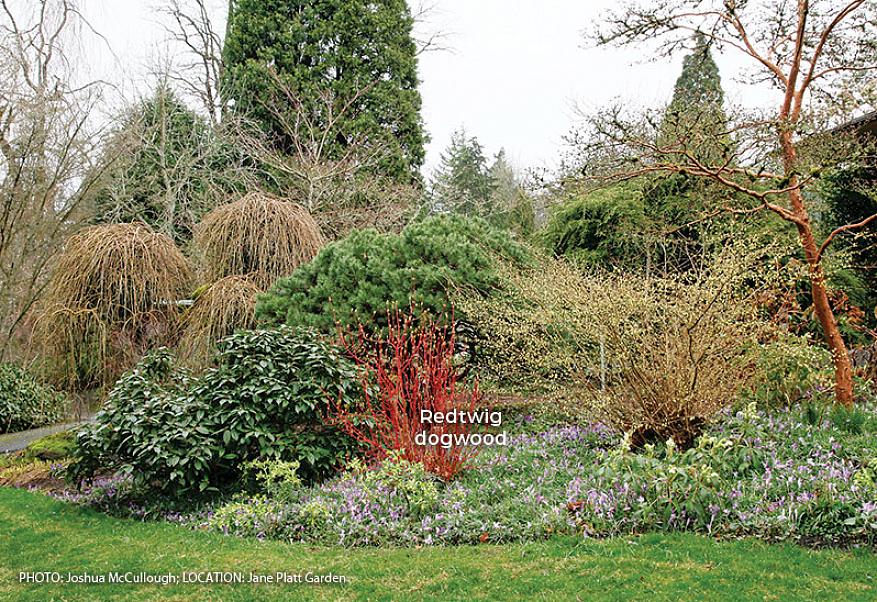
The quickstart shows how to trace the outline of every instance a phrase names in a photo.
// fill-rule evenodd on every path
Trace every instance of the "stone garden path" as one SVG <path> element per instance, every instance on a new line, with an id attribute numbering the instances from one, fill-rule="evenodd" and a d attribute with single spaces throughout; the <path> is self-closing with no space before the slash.
<path id="1" fill-rule="evenodd" d="M 75 428 L 92 419 L 90 415 L 83 420 L 76 422 L 71 422 L 14 433 L 0 435 L 0 453 L 7 453 L 23 449 L 37 439 L 56 433 Z"/>

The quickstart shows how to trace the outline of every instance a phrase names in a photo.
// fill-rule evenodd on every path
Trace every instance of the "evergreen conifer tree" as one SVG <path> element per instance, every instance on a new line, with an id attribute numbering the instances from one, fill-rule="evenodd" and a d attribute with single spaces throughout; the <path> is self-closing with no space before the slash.
<path id="1" fill-rule="evenodd" d="M 707 162 L 715 162 L 732 155 L 733 151 L 727 131 L 727 118 L 723 108 L 724 96 L 718 67 L 713 58 L 707 38 L 700 33 L 695 37 L 694 50 L 683 59 L 682 70 L 675 84 L 673 98 L 667 109 L 661 129 L 662 145 L 672 145 L 680 138 L 687 140 L 686 147 L 698 149 L 699 158 Z"/>
<path id="2" fill-rule="evenodd" d="M 258 122 L 280 147 L 291 146 L 288 124 L 296 122 L 295 110 L 308 110 L 310 119 L 324 122 L 329 157 L 342 155 L 352 142 L 379 150 L 382 157 L 375 170 L 400 182 L 420 181 L 418 171 L 424 159 L 425 134 L 420 113 L 421 99 L 418 89 L 416 45 L 412 37 L 413 19 L 405 0 L 236 0 L 231 4 L 223 59 L 224 69 L 223 93 L 227 110 L 239 111 Z M 297 107 L 289 107 L 277 93 L 278 86 L 292 91 L 299 101 Z M 331 105 L 335 120 L 325 115 Z"/>
<path id="3" fill-rule="evenodd" d="M 435 174 L 432 184 L 432 208 L 434 212 L 458 213 L 463 215 L 484 217 L 491 214 L 490 206 L 493 186 L 482 147 L 475 136 L 469 137 L 463 128 L 452 134 L 451 144 L 441 156 L 441 163 Z"/>

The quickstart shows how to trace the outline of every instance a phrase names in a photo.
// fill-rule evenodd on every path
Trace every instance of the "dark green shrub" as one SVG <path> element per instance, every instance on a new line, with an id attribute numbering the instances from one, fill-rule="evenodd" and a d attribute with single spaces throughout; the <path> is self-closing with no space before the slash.
<path id="1" fill-rule="evenodd" d="M 346 238 L 324 248 L 313 261 L 302 266 L 288 278 L 280 279 L 269 292 L 261 297 L 257 309 L 257 317 L 266 323 L 313 327 L 325 332 L 333 331 L 337 321 L 345 325 L 366 324 L 385 324 L 388 307 L 417 307 L 439 315 L 449 307 L 447 290 L 450 285 L 470 287 L 486 294 L 500 285 L 500 279 L 496 267 L 497 257 L 518 265 L 531 262 L 530 254 L 506 233 L 492 229 L 484 220 L 454 216 L 429 217 L 406 227 L 400 235 L 382 234 L 372 230 L 356 231 Z"/>
<path id="2" fill-rule="evenodd" d="M 874 423 L 870 413 L 855 406 L 849 408 L 835 403 L 831 408 L 829 418 L 833 426 L 840 430 L 854 435 L 858 435 L 873 429 Z"/>
<path id="3" fill-rule="evenodd" d="M 340 431 L 323 422 L 329 398 L 351 403 L 359 396 L 360 384 L 355 367 L 335 348 L 309 333 L 282 328 L 274 330 L 240 332 L 223 340 L 217 366 L 194 378 L 173 367 L 174 357 L 164 349 L 149 356 L 118 382 L 94 425 L 87 426 L 78 434 L 76 460 L 71 467 L 71 477 L 76 481 L 86 480 L 105 468 L 130 476 L 138 488 L 181 492 L 219 487 L 240 476 L 243 463 L 264 457 L 299 462 L 302 477 L 314 480 L 328 475 L 355 447 L 355 443 Z"/>
<path id="4" fill-rule="evenodd" d="M 330 473 L 354 448 L 355 444 L 337 428 L 327 425 L 324 420 L 330 399 L 353 404 L 360 397 L 361 383 L 356 366 L 344 357 L 340 349 L 322 340 L 312 332 L 283 327 L 275 330 L 243 331 L 225 339 L 221 346 L 218 369 L 209 371 L 196 382 L 194 396 L 206 401 L 217 425 L 226 452 L 237 450 L 239 462 L 259 458 L 275 458 L 300 462 L 299 474 L 306 480 L 321 478 Z"/>
<path id="5" fill-rule="evenodd" d="M 641 193 L 626 187 L 621 186 L 602 190 L 594 191 L 565 203 L 553 212 L 542 234 L 543 243 L 552 254 L 574 257 L 595 265 L 606 266 L 611 264 L 632 265 L 644 253 L 643 232 L 645 221 L 644 207 Z"/>
<path id="6" fill-rule="evenodd" d="M 12 364 L 2 363 L 0 367 L 0 433 L 19 431 L 39 427 L 58 422 L 65 417 L 67 410 L 67 399 L 52 389 L 38 382 L 36 378 L 24 370 Z"/>
<path id="7" fill-rule="evenodd" d="M 209 485 L 209 468 L 221 451 L 214 443 L 211 431 L 213 425 L 204 402 L 188 394 L 186 390 L 190 382 L 188 374 L 174 369 L 174 356 L 165 348 L 148 355 L 130 371 L 122 376 L 111 391 L 103 409 L 96 415 L 94 424 L 87 425 L 78 432 L 74 460 L 69 469 L 72 480 L 79 482 L 93 477 L 100 471 L 108 470 L 131 476 L 135 484 L 163 489 L 178 488 L 182 490 L 198 486 L 204 489 Z"/>

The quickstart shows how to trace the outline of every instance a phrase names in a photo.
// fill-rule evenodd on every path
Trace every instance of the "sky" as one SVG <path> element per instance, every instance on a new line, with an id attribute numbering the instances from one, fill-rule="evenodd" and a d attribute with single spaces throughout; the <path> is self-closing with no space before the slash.
<path id="1" fill-rule="evenodd" d="M 419 65 L 424 120 L 430 139 L 424 173 L 428 176 L 437 164 L 454 131 L 462 127 L 478 138 L 490 156 L 502 147 L 518 169 L 555 166 L 563 150 L 563 137 L 576 121 L 576 107 L 591 112 L 619 99 L 638 107 L 656 106 L 668 101 L 681 66 L 682 55 L 656 62 L 648 59 L 648 48 L 590 48 L 583 34 L 598 23 L 617 0 L 432 0 L 433 9 L 418 27 L 419 37 L 441 31 L 445 49 L 421 53 Z M 92 70 L 119 85 L 120 93 L 128 98 L 148 88 L 151 73 L 167 45 L 157 9 L 162 0 L 81 0 L 83 13 L 105 40 L 92 39 L 83 45 Z M 749 105 L 771 102 L 765 90 L 753 90 L 735 80 L 741 66 L 731 57 L 717 57 L 728 100 Z M 220 30 L 224 30 L 226 0 L 208 0 Z"/>

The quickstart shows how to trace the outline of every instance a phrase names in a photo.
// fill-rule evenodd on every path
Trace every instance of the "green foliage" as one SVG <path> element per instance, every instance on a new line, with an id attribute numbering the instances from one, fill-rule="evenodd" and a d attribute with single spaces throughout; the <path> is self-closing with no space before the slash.
<path id="1" fill-rule="evenodd" d="M 74 461 L 69 468 L 71 479 L 78 483 L 93 477 L 102 470 L 113 470 L 132 477 L 136 486 L 149 489 L 186 491 L 193 488 L 206 489 L 209 484 L 212 465 L 221 451 L 215 443 L 206 401 L 185 393 L 189 383 L 189 375 L 173 368 L 174 357 L 168 350 L 161 349 L 148 355 L 129 372 L 123 375 L 112 389 L 103 409 L 96 415 L 94 424 L 85 425 L 78 433 Z"/>
<path id="2" fill-rule="evenodd" d="M 777 340 L 760 346 L 757 354 L 756 365 L 758 379 L 752 391 L 744 393 L 744 398 L 756 401 L 760 407 L 778 408 L 791 406 L 828 390 L 833 381 L 833 368 L 830 352 L 824 348 L 813 344 L 808 337 L 789 334 L 782 334 Z"/>
<path id="3" fill-rule="evenodd" d="M 259 122 L 282 149 L 292 145 L 283 121 L 296 122 L 293 106 L 275 102 L 277 85 L 293 91 L 302 111 L 325 133 L 330 146 L 329 159 L 340 159 L 352 141 L 363 141 L 382 152 L 379 171 L 402 182 L 417 181 L 417 169 L 423 163 L 425 135 L 420 114 L 421 98 L 418 89 L 416 46 L 411 35 L 413 19 L 404 0 L 325 0 L 317 3 L 303 0 L 237 0 L 231 7 L 223 57 L 225 70 L 223 88 L 226 103 Z M 331 99 L 336 114 L 326 115 L 326 99 Z"/>
<path id="4" fill-rule="evenodd" d="M 532 236 L 536 229 L 535 205 L 533 199 L 522 188 L 517 187 L 511 196 L 499 199 L 500 209 L 491 216 L 490 223 L 499 228 L 508 230 L 516 234 L 521 238 L 526 240 Z"/>
<path id="5" fill-rule="evenodd" d="M 535 207 L 532 197 L 525 191 L 518 175 L 506 158 L 505 151 L 501 149 L 488 171 L 492 187 L 491 200 L 490 205 L 493 211 L 487 218 L 490 223 L 496 227 L 509 230 L 524 238 L 530 237 L 535 230 Z"/>
<path id="6" fill-rule="evenodd" d="M 435 173 L 431 184 L 430 199 L 431 211 L 438 213 L 453 213 L 484 218 L 494 227 L 508 230 L 525 237 L 531 235 L 535 227 L 535 210 L 532 200 L 524 190 L 514 169 L 507 159 L 503 148 L 497 154 L 493 163 L 489 165 L 477 137 L 468 137 L 463 129 L 453 133 L 450 145 L 442 155 L 440 164 Z"/>
<path id="7" fill-rule="evenodd" d="M 736 539 L 748 535 L 774 542 L 779 539 L 819 545 L 872 545 L 877 537 L 877 506 L 874 502 L 874 484 L 877 475 L 872 432 L 855 435 L 830 423 L 808 426 L 792 411 L 760 412 L 752 402 L 736 413 L 723 413 L 714 425 L 684 451 L 673 437 L 642 445 L 635 454 L 632 433 L 621 437 L 598 424 L 557 427 L 513 437 L 509 446 L 486 448 L 475 460 L 476 468 L 449 484 L 431 481 L 421 466 L 389 460 L 372 470 L 355 461 L 335 480 L 300 490 L 297 499 L 288 503 L 283 538 L 328 545 L 363 546 L 402 544 L 438 545 L 537 540 L 556 534 L 582 533 L 590 537 L 683 530 Z M 872 419 L 874 406 L 862 409 Z"/>
<path id="8" fill-rule="evenodd" d="M 127 111 L 107 145 L 103 162 L 107 170 L 100 177 L 93 199 L 94 209 L 93 223 L 122 223 L 142 221 L 181 244 L 191 239 L 193 226 L 227 194 L 243 191 L 245 185 L 244 170 L 237 169 L 240 159 L 233 148 L 223 142 L 204 119 L 189 109 L 166 85 L 162 83 L 151 97 L 145 98 Z"/>
<path id="9" fill-rule="evenodd" d="M 529 252 L 503 232 L 492 229 L 483 220 L 452 216 L 437 216 L 409 225 L 400 235 L 384 234 L 371 230 L 356 231 L 346 238 L 325 247 L 314 260 L 300 267 L 290 277 L 280 279 L 266 295 L 261 296 L 257 309 L 257 317 L 267 323 L 314 327 L 324 332 L 333 332 L 337 321 L 344 325 L 385 325 L 388 307 L 408 308 L 414 305 L 423 311 L 441 315 L 450 307 L 447 290 L 449 286 L 466 286 L 487 295 L 501 284 L 496 264 L 498 258 L 523 265 L 531 260 Z"/>
<path id="10" fill-rule="evenodd" d="M 837 429 L 854 435 L 858 435 L 869 430 L 873 430 L 875 424 L 869 413 L 864 412 L 859 408 L 855 406 L 849 408 L 839 404 L 833 404 L 829 414 L 829 418 L 833 426 Z"/>
<path id="11" fill-rule="evenodd" d="M 628 186 L 617 186 L 587 193 L 564 204 L 554 211 L 542 234 L 543 244 L 555 255 L 564 255 L 580 259 L 592 265 L 607 266 L 629 266 L 640 262 L 643 251 L 643 232 L 646 221 L 641 193 Z"/>
<path id="12" fill-rule="evenodd" d="M 826 233 L 843 225 L 862 221 L 877 212 L 877 192 L 874 187 L 877 180 L 877 167 L 859 166 L 832 173 L 824 180 L 821 195 L 825 199 L 826 209 L 821 226 Z M 858 230 L 854 235 L 843 235 L 837 238 L 833 244 L 837 248 L 846 251 L 850 256 L 850 267 L 845 278 L 846 282 L 836 282 L 836 286 L 847 293 L 855 304 L 872 311 L 877 302 L 877 277 L 873 268 L 877 263 L 877 249 L 874 244 L 875 234 L 873 226 Z"/>
<path id="13" fill-rule="evenodd" d="M 860 467 L 853 476 L 852 482 L 861 488 L 873 491 L 877 494 L 877 457 L 873 457 L 863 460 Z"/>
<path id="14" fill-rule="evenodd" d="M 47 386 L 42 384 L 32 375 L 20 367 L 7 363 L 0 363 L 0 433 L 19 431 L 39 427 L 58 422 L 66 416 L 68 405 L 65 397 Z"/>
<path id="15" fill-rule="evenodd" d="M 117 383 L 94 425 L 85 426 L 77 437 L 76 461 L 69 471 L 76 482 L 91 478 L 100 470 L 109 469 L 131 477 L 136 487 L 182 493 L 218 487 L 238 476 L 245 462 L 256 459 L 277 459 L 300 463 L 301 475 L 307 479 L 319 479 L 331 473 L 345 457 L 355 451 L 355 443 L 324 420 L 330 397 L 342 403 L 354 403 L 361 390 L 356 368 L 335 348 L 309 333 L 282 328 L 275 330 L 239 332 L 223 340 L 216 367 L 195 378 L 173 367 L 174 357 L 164 349 L 149 356 Z M 272 486 L 284 487 L 291 482 L 290 465 L 260 466 Z"/>

